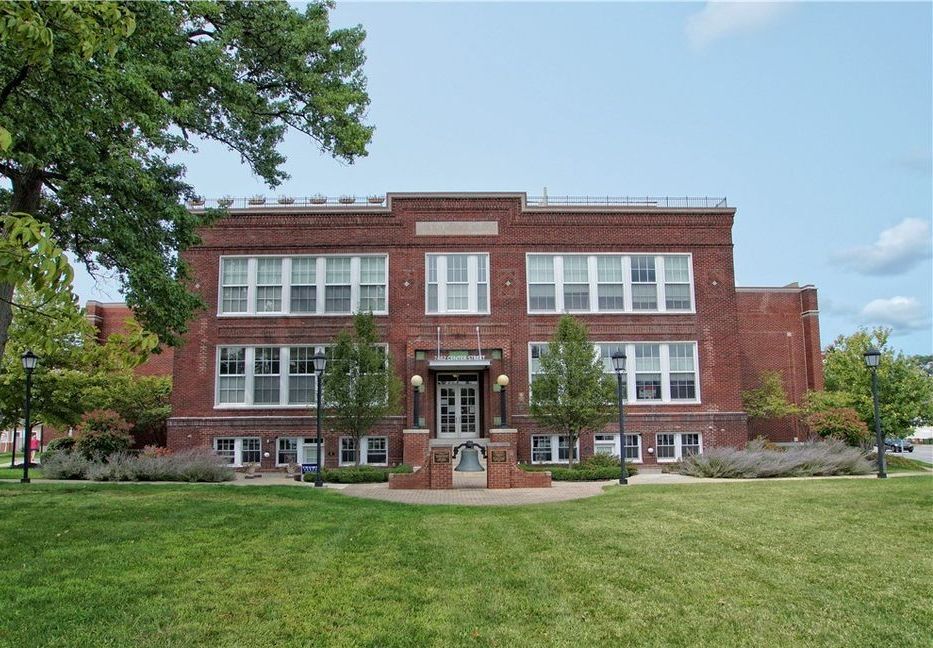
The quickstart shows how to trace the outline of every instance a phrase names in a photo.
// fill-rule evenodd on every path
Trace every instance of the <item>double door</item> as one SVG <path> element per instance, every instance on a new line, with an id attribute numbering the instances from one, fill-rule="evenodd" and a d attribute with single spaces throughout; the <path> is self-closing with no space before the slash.
<path id="1" fill-rule="evenodd" d="M 437 378 L 437 422 L 438 438 L 454 439 L 479 437 L 480 411 L 478 374 L 439 374 Z"/>

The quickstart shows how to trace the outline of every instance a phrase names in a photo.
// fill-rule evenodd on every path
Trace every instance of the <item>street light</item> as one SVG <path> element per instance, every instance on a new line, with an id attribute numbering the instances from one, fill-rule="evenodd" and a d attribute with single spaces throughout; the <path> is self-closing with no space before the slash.
<path id="1" fill-rule="evenodd" d="M 37 365 L 38 357 L 31 350 L 27 350 L 21 357 L 22 361 L 22 365 L 26 374 L 26 388 L 24 414 L 24 455 L 25 459 L 21 483 L 30 483 L 29 472 L 31 436 L 30 408 L 31 402 L 31 379 L 33 371 Z M 14 440 L 14 452 L 15 450 L 15 438 Z"/>
<path id="2" fill-rule="evenodd" d="M 315 487 L 323 487 L 322 474 L 323 467 L 322 446 L 322 392 L 323 374 L 325 370 L 327 361 L 326 356 L 319 350 L 312 358 L 317 380 L 317 435 L 316 439 L 317 457 L 317 468 L 315 480 Z"/>
<path id="3" fill-rule="evenodd" d="M 617 376 L 617 393 L 619 413 L 620 455 L 621 473 L 620 471 L 619 485 L 626 485 L 628 475 L 626 466 L 625 455 L 624 411 L 623 408 L 623 376 L 625 369 L 626 356 L 623 350 L 617 350 L 611 354 L 611 358 L 614 370 Z"/>
<path id="4" fill-rule="evenodd" d="M 881 355 L 880 351 L 874 347 L 870 347 L 864 354 L 864 359 L 866 366 L 872 371 L 872 388 L 874 412 L 874 421 L 876 437 L 877 451 L 877 460 L 878 478 L 887 478 L 884 453 L 885 453 L 885 447 L 882 432 L 879 411 L 878 386 L 877 381 L 877 369 L 880 363 Z"/>
<path id="5" fill-rule="evenodd" d="M 423 382 L 423 378 L 419 375 L 412 375 L 411 382 L 413 389 L 413 429 L 420 429 L 419 395 Z"/>
<path id="6" fill-rule="evenodd" d="M 497 377 L 496 383 L 500 386 L 500 428 L 508 428 L 507 419 L 507 403 L 506 388 L 509 383 L 509 376 L 502 374 Z"/>

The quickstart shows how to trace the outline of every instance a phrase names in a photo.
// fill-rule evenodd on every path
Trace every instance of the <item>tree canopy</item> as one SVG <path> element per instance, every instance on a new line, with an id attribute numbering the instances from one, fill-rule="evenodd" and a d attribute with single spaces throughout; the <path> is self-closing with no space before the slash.
<path id="1" fill-rule="evenodd" d="M 342 435 L 349 436 L 356 440 L 356 464 L 360 458 L 360 439 L 367 434 L 379 420 L 398 409 L 401 391 L 401 382 L 395 374 L 383 347 L 379 346 L 380 340 L 372 313 L 360 313 L 354 316 L 352 332 L 345 329 L 338 334 L 335 346 L 331 348 L 323 382 L 324 398 L 330 416 L 329 421 L 333 429 Z"/>
<path id="2" fill-rule="evenodd" d="M 170 160 L 174 152 L 195 150 L 199 139 L 219 142 L 238 154 L 253 172 L 273 187 L 287 178 L 278 147 L 288 129 L 306 134 L 321 150 L 349 163 L 365 153 L 373 129 L 364 123 L 368 100 L 363 73 L 362 27 L 330 30 L 327 2 L 312 2 L 301 12 L 284 1 L 246 2 L 200 0 L 191 2 L 0 2 L 0 171 L 12 190 L 4 195 L 4 211 L 29 213 L 49 227 L 60 247 L 75 254 L 92 271 L 105 267 L 121 277 L 125 297 L 142 324 L 167 344 L 176 343 L 199 300 L 185 288 L 186 269 L 178 254 L 196 242 L 198 227 L 208 223 L 217 213 L 191 214 L 182 203 L 195 192 L 184 180 L 184 168 Z M 14 284 L 0 277 L 0 353 L 6 344 Z"/>
<path id="3" fill-rule="evenodd" d="M 862 329 L 849 336 L 838 336 L 825 352 L 824 371 L 826 392 L 838 394 L 834 406 L 852 406 L 870 429 L 874 429 L 871 381 L 871 373 L 865 365 L 863 353 L 872 345 L 882 352 L 877 371 L 882 428 L 886 436 L 906 437 L 916 425 L 933 423 L 933 378 L 925 373 L 913 360 L 889 347 L 890 329 L 878 327 L 872 330 Z"/>
<path id="4" fill-rule="evenodd" d="M 582 431 L 602 429 L 615 415 L 616 390 L 615 381 L 604 373 L 602 360 L 594 353 L 593 343 L 589 341 L 586 326 L 570 315 L 563 315 L 560 320 L 554 336 L 540 359 L 540 370 L 531 387 L 530 410 L 532 417 L 544 426 L 568 437 L 569 448 L 573 448 Z M 568 453 L 568 463 L 573 464 L 573 451 Z"/>

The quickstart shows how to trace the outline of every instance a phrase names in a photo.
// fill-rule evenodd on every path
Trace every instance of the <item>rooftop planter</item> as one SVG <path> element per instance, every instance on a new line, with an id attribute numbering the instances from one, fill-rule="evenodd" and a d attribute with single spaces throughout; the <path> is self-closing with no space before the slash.
<path id="1" fill-rule="evenodd" d="M 289 196 L 279 196 L 277 200 L 278 203 L 284 205 L 289 205 L 294 204 L 296 198 Z"/>
<path id="2" fill-rule="evenodd" d="M 309 200 L 312 204 L 326 204 L 327 198 L 321 194 L 317 194 L 310 197 Z"/>
<path id="3" fill-rule="evenodd" d="M 353 196 L 349 196 L 345 195 L 343 196 L 342 196 L 338 199 L 341 204 L 352 204 L 356 202 L 356 198 Z"/>
<path id="4" fill-rule="evenodd" d="M 205 205 L 205 198 L 198 196 L 196 196 L 189 199 L 189 205 L 199 207 Z"/>
<path id="5" fill-rule="evenodd" d="M 254 195 L 248 199 L 248 205 L 264 205 L 266 202 L 266 197 L 258 195 Z"/>
<path id="6" fill-rule="evenodd" d="M 233 196 L 225 196 L 218 199 L 218 205 L 223 208 L 229 207 L 233 204 L 234 200 Z"/>
<path id="7" fill-rule="evenodd" d="M 371 204 L 382 204 L 385 199 L 383 196 L 373 195 L 367 196 L 367 202 Z"/>

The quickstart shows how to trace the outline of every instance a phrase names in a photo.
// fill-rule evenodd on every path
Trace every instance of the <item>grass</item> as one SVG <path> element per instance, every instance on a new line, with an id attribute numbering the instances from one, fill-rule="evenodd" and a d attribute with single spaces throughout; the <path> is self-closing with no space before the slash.
<path id="1" fill-rule="evenodd" d="M 885 460 L 887 471 L 891 473 L 900 472 L 912 472 L 919 471 L 930 472 L 933 468 L 930 464 L 901 455 L 889 453 L 885 453 Z M 876 461 L 873 457 L 872 462 Z"/>
<path id="2" fill-rule="evenodd" d="M 933 555 L 923 549 L 933 542 L 929 514 L 933 500 L 929 476 L 870 479 L 618 487 L 597 498 L 542 506 L 493 508 L 419 507 L 362 500 L 307 488 L 209 485 L 0 484 L 1 600 L 0 646 L 527 646 L 778 646 L 927 645 L 933 630 Z"/>
<path id="3" fill-rule="evenodd" d="M 23 471 L 22 467 L 10 468 L 8 463 L 4 464 L 0 463 L 0 476 L 0 480 L 9 479 L 22 479 Z M 42 478 L 42 469 L 30 467 L 29 473 L 30 479 L 37 479 Z"/>

